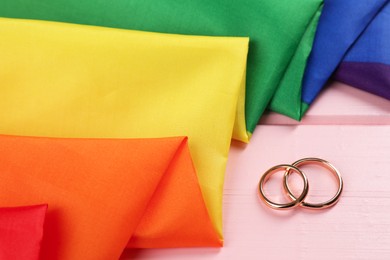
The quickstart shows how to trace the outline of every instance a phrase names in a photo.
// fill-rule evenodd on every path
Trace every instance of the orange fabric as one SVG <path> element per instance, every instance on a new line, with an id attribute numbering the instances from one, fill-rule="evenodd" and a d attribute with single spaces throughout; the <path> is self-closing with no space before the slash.
<path id="1" fill-rule="evenodd" d="M 131 246 L 142 247 L 211 246 L 220 246 L 221 243 L 213 227 L 203 200 L 185 137 L 150 139 L 76 139 L 0 136 L 0 206 L 48 203 L 49 207 L 47 212 L 42 249 L 42 259 L 118 259 L 129 240 Z"/>

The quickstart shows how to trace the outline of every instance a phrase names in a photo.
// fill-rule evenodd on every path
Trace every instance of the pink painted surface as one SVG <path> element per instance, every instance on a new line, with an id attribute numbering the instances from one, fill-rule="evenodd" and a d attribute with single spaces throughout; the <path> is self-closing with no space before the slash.
<path id="1" fill-rule="evenodd" d="M 360 124 L 352 120 L 350 125 L 331 125 L 323 123 L 319 125 L 285 125 L 260 125 L 255 132 L 249 145 L 233 143 L 229 156 L 224 193 L 224 223 L 225 247 L 220 249 L 199 248 L 195 249 L 153 249 L 127 250 L 122 259 L 304 259 L 390 259 L 390 125 L 380 124 L 380 120 L 375 121 L 375 125 Z M 346 185 L 340 201 L 335 207 L 321 211 L 312 211 L 301 209 L 280 212 L 266 208 L 259 200 L 257 194 L 257 183 L 263 172 L 272 166 L 282 163 L 291 163 L 296 160 L 308 156 L 320 157 L 330 161 L 340 170 Z M 347 120 L 349 115 L 362 119 L 375 115 L 379 118 L 388 118 L 390 114 L 390 102 L 384 102 L 379 98 L 341 85 L 329 91 L 333 95 L 329 95 L 325 92 L 309 113 L 319 120 L 329 120 L 321 117 L 325 115 L 341 115 Z M 309 200 L 316 201 L 327 199 L 336 188 L 335 183 L 328 175 L 309 168 L 307 172 L 310 183 Z M 282 199 L 279 175 L 274 177 L 267 185 L 271 198 Z"/>
<path id="2" fill-rule="evenodd" d="M 285 116 L 279 114 L 273 113 L 266 114 L 261 120 L 261 124 L 290 125 L 330 125 L 334 124 L 341 125 L 390 125 L 390 102 L 385 99 L 368 93 L 341 83 L 335 82 L 329 86 L 320 95 L 312 105 L 300 123 Z"/>

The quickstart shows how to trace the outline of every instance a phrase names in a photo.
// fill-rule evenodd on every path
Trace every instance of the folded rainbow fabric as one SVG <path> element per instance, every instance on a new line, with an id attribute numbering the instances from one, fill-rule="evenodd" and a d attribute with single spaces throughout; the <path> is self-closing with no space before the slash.
<path id="1" fill-rule="evenodd" d="M 0 259 L 36 260 L 40 259 L 41 241 L 42 241 L 47 205 L 38 205 L 34 206 L 26 206 L 16 207 L 0 208 Z M 9 169 L 5 167 L 6 171 L 2 171 L 1 178 L 5 175 L 9 174 Z M 15 190 L 19 190 L 19 186 L 14 186 Z M 0 202 L 0 206 L 5 203 Z M 1 196 L 0 200 L 4 198 Z"/>
<path id="2" fill-rule="evenodd" d="M 58 137 L 111 138 L 140 138 L 182 136 L 189 136 L 189 145 L 207 206 L 213 221 L 220 234 L 222 229 L 222 193 L 225 168 L 238 106 L 244 87 L 248 38 L 199 37 L 159 34 L 62 23 L 2 18 L 0 22 L 0 82 L 0 96 L 4 97 L 0 105 L 0 134 Z"/>
<path id="3" fill-rule="evenodd" d="M 358 1 L 348 0 L 344 1 L 332 0 L 326 0 L 324 6 L 316 35 L 312 52 L 310 55 L 302 84 L 302 93 L 298 93 L 294 90 L 299 89 L 298 81 L 291 81 L 290 86 L 290 92 L 280 97 L 280 93 L 276 94 L 273 101 L 276 105 L 271 103 L 270 108 L 275 111 L 286 115 L 295 119 L 300 120 L 309 107 L 326 83 L 351 46 L 375 17 L 388 0 L 370 0 Z M 282 104 L 287 96 L 290 96 L 290 101 L 283 106 Z"/>
<path id="4" fill-rule="evenodd" d="M 312 52 L 310 56 L 303 81 L 302 94 L 302 102 L 301 115 L 303 115 L 323 87 L 336 69 L 339 64 L 343 59 L 347 52 L 367 27 L 382 9 L 389 0 L 363 0 L 359 1 L 351 0 L 326 0 L 324 6 L 323 12 L 320 20 Z M 372 55 L 366 50 L 364 50 L 365 55 Z"/>
<path id="5" fill-rule="evenodd" d="M 41 259 L 89 259 L 97 260 L 118 259 L 126 245 L 137 247 L 221 246 L 219 237 L 213 226 L 204 203 L 185 137 L 153 139 L 79 139 L 0 136 L 0 204 L 4 206 L 47 202 L 49 206 L 46 217 L 41 252 Z"/>
<path id="6" fill-rule="evenodd" d="M 355 87 L 385 98 L 390 100 L 390 0 L 373 20 L 367 28 L 347 53 L 342 62 L 339 66 L 334 75 L 334 79 Z"/>
<path id="7" fill-rule="evenodd" d="M 249 135 L 253 132 L 262 114 L 276 91 L 281 90 L 271 108 L 275 110 L 283 110 L 291 99 L 291 95 L 297 96 L 300 104 L 301 82 L 307 58 L 311 50 L 312 43 L 322 6 L 322 0 L 248 0 L 244 1 L 230 0 L 187 0 L 183 1 L 171 0 L 143 0 L 133 1 L 121 0 L 111 1 L 108 5 L 106 0 L 85 0 L 81 3 L 77 0 L 42 0 L 38 1 L 30 0 L 1 0 L 0 5 L 0 16 L 19 18 L 39 19 L 140 30 L 169 33 L 217 36 L 249 36 L 251 40 L 249 53 L 247 73 L 247 88 L 245 116 Z M 292 90 L 291 85 L 297 87 Z"/>

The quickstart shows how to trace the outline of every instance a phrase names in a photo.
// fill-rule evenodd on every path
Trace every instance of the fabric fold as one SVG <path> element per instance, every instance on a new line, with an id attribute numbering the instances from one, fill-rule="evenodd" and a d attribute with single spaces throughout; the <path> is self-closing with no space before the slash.
<path id="1" fill-rule="evenodd" d="M 49 206 L 46 218 L 41 254 L 42 259 L 118 259 L 129 240 L 139 247 L 202 246 L 222 246 L 218 235 L 213 226 L 204 203 L 185 137 L 153 139 L 79 139 L 0 136 L 0 171 L 2 172 L 0 184 L 0 204 L 5 206 L 21 204 L 34 204 L 46 201 Z M 183 196 L 188 204 L 184 205 L 176 196 Z"/>
<path id="2" fill-rule="evenodd" d="M 0 22 L 0 33 L 2 37 L 0 44 L 0 96 L 4 97 L 0 105 L 0 134 L 55 137 L 106 138 L 142 138 L 180 136 L 189 136 L 189 146 L 204 197 L 213 222 L 222 238 L 222 192 L 225 168 L 240 96 L 243 92 L 248 46 L 248 38 L 204 37 L 172 35 L 52 22 L 2 18 Z"/>
<path id="3" fill-rule="evenodd" d="M 138 0 L 132 1 L 122 0 L 112 1 L 109 5 L 103 0 L 84 0 L 82 5 L 78 0 L 58 0 L 54 1 L 46 0 L 37 1 L 31 0 L 1 0 L 0 5 L 0 16 L 10 17 L 48 20 L 131 29 L 156 32 L 214 36 L 245 36 L 251 39 L 248 61 L 245 112 L 240 110 L 239 114 L 246 117 L 247 135 L 240 134 L 243 125 L 235 125 L 235 139 L 247 141 L 256 127 L 261 116 L 278 88 L 283 89 L 289 89 L 292 85 L 297 86 L 299 91 L 303 71 L 306 65 L 306 58 L 311 49 L 311 44 L 316 30 L 318 17 L 322 8 L 323 0 L 247 0 L 243 1 L 229 0 L 186 0 L 182 1 L 170 0 Z"/>
<path id="4" fill-rule="evenodd" d="M 277 93 L 271 103 L 270 109 L 295 119 L 300 120 L 338 66 L 348 51 L 367 27 L 382 9 L 388 0 L 377 0 L 373 1 L 369 0 L 356 1 L 350 0 L 341 1 L 335 0 L 325 0 L 324 5 L 315 36 L 313 46 L 309 57 L 307 63 L 302 81 L 296 80 L 288 80 L 289 76 L 285 77 L 287 87 Z"/>
<path id="5" fill-rule="evenodd" d="M 16 207 L 19 203 L 18 202 L 11 206 L 13 207 L 0 208 L 0 259 L 36 260 L 40 259 L 41 243 L 44 231 L 45 216 L 47 209 L 47 205 L 20 206 Z M 3 175 L 9 173 L 9 171 L 5 172 L 1 171 Z M 3 162 L 0 158 L 0 165 Z M 13 189 L 20 189 L 17 186 Z M 0 205 L 4 206 L 2 201 Z"/>
<path id="6" fill-rule="evenodd" d="M 303 106 L 302 116 L 308 107 L 314 100 L 345 56 L 347 52 L 382 9 L 389 0 L 364 0 L 360 1 L 348 0 L 338 1 L 340 0 L 325 0 L 324 7 L 320 20 L 314 43 L 312 52 L 309 58 L 307 67 L 305 72 L 302 89 L 302 108 Z"/>
<path id="7" fill-rule="evenodd" d="M 321 15 L 322 8 L 320 8 L 314 15 L 302 38 L 298 47 L 294 54 L 284 75 L 278 87 L 276 92 L 271 101 L 268 108 L 272 111 L 285 115 L 296 120 L 300 120 L 302 115 L 301 108 L 302 88 L 302 84 L 307 61 L 312 49 L 312 45 L 314 40 L 314 36 L 316 31 L 318 22 Z"/>
<path id="8" fill-rule="evenodd" d="M 199 186 L 198 181 L 191 159 L 190 152 L 188 146 L 187 139 L 184 139 L 182 143 L 178 148 L 157 188 L 148 204 L 140 222 L 131 237 L 127 247 L 136 248 L 177 247 L 218 247 L 222 246 L 222 242 L 219 238 L 209 218 Z"/>
<path id="9" fill-rule="evenodd" d="M 333 78 L 344 83 L 390 100 L 390 2 L 388 2 L 382 10 L 378 14 L 359 38 L 350 49 L 337 69 Z"/>
<path id="10" fill-rule="evenodd" d="M 362 62 L 347 62 L 343 61 L 336 71 L 333 77 L 336 80 L 349 85 L 382 97 L 390 100 L 390 65 L 380 63 Z"/>

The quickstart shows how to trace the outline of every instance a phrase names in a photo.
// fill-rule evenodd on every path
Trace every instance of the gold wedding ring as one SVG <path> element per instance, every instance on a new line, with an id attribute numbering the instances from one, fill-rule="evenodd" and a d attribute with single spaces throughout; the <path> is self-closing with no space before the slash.
<path id="1" fill-rule="evenodd" d="M 261 178 L 259 182 L 259 191 L 260 199 L 269 207 L 276 209 L 287 209 L 296 207 L 301 206 L 305 208 L 316 209 L 322 209 L 330 207 L 336 204 L 339 200 L 341 194 L 343 190 L 343 181 L 341 176 L 339 172 L 332 164 L 325 160 L 318 158 L 305 158 L 295 162 L 291 165 L 287 164 L 283 164 L 275 166 L 266 171 Z M 330 200 L 320 203 L 310 203 L 305 201 L 306 196 L 309 190 L 309 185 L 307 177 L 304 172 L 298 167 L 309 164 L 313 164 L 318 165 L 325 168 L 331 172 L 336 178 L 338 183 L 338 188 L 336 193 Z M 264 186 L 267 181 L 271 175 L 283 169 L 285 170 L 283 181 L 283 186 L 284 190 L 287 195 L 292 201 L 288 203 L 278 203 L 274 202 L 267 198 L 264 192 Z M 293 171 L 299 174 L 303 180 L 304 183 L 302 193 L 297 197 L 293 194 L 289 186 L 288 181 L 289 176 Z"/>
<path id="2" fill-rule="evenodd" d="M 321 209 L 330 207 L 336 204 L 340 198 L 343 188 L 343 181 L 341 176 L 339 172 L 332 164 L 325 160 L 318 158 L 304 158 L 293 163 L 292 165 L 298 167 L 309 164 L 314 164 L 318 165 L 327 169 L 332 173 L 333 173 L 337 180 L 338 184 L 338 189 L 335 195 L 329 200 L 325 202 L 321 203 L 310 203 L 303 200 L 300 205 L 301 206 L 306 208 L 317 209 Z M 288 184 L 288 176 L 292 173 L 291 169 L 285 172 L 283 184 L 284 184 L 284 188 L 288 195 L 293 201 L 297 199 L 292 193 L 290 188 Z"/>
<path id="3" fill-rule="evenodd" d="M 293 208 L 301 204 L 308 192 L 308 181 L 306 175 L 298 168 L 292 165 L 283 164 L 272 167 L 267 171 L 266 171 L 260 180 L 259 185 L 259 191 L 260 197 L 266 205 L 274 209 L 286 209 Z M 292 202 L 286 203 L 276 203 L 272 201 L 265 196 L 264 189 L 264 185 L 267 181 L 271 175 L 281 170 L 285 170 L 286 172 L 290 172 L 294 171 L 298 173 L 302 178 L 304 182 L 304 185 L 303 190 L 301 194 L 298 198 L 294 198 Z"/>

